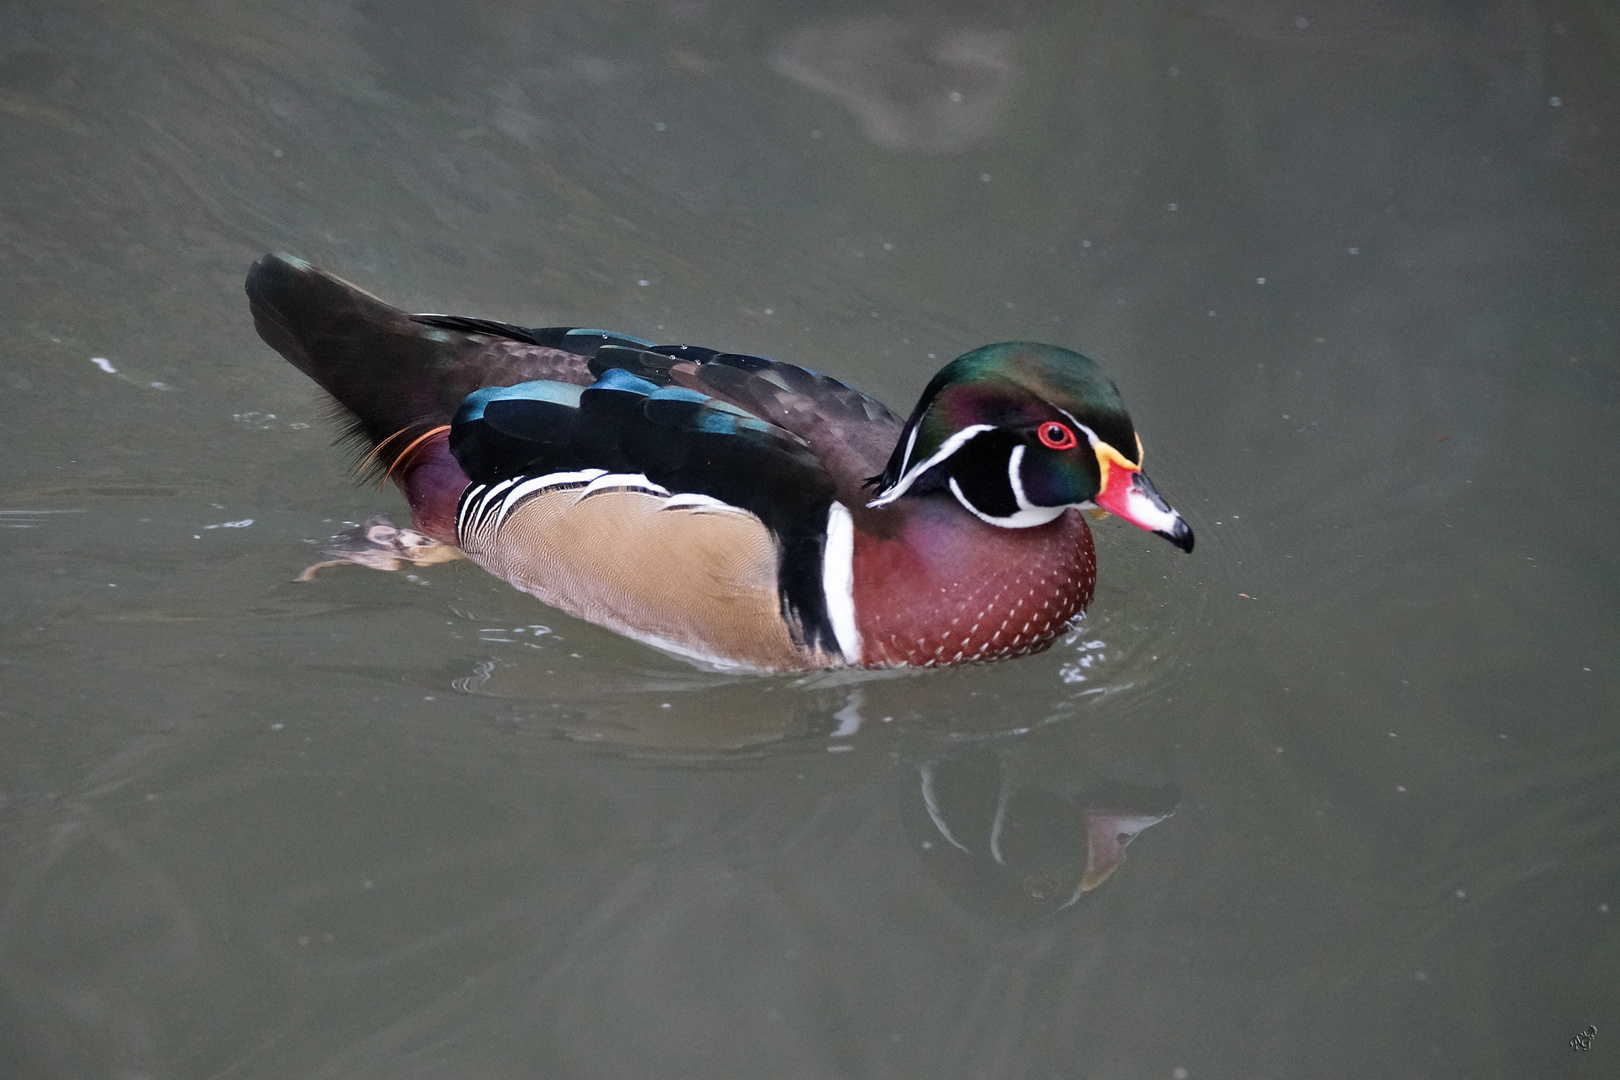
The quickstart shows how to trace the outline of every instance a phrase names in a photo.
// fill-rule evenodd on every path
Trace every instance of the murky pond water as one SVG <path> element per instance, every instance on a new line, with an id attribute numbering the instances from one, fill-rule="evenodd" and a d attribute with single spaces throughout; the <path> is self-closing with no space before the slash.
<path id="1" fill-rule="evenodd" d="M 780 4 L 699 0 L 565 4 L 53 0 L 0 6 L 0 762 L 0 1074 L 9 1077 L 1493 1077 L 1614 1075 L 1620 1066 L 1620 632 L 1613 537 L 1619 529 L 1620 24 L 1602 3 Z M 1039 337 L 1102 359 L 1125 389 L 1157 482 L 1199 533 L 1192 558 L 1116 521 L 1098 524 L 1099 594 L 1077 631 L 1040 657 L 948 671 L 779 678 L 711 675 L 543 607 L 463 562 L 389 574 L 342 567 L 294 584 L 322 539 L 400 499 L 353 483 L 316 390 L 255 337 L 240 286 L 249 262 L 272 249 L 297 253 L 405 307 L 705 343 L 811 365 L 906 409 L 941 362 L 986 341 Z"/>

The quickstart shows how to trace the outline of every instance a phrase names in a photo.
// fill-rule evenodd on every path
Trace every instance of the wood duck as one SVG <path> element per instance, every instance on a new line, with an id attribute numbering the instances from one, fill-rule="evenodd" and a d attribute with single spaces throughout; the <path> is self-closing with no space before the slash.
<path id="1" fill-rule="evenodd" d="M 1193 532 L 1141 472 L 1142 447 L 1115 385 L 1094 361 L 1066 349 L 1024 341 L 987 345 L 950 362 L 928 383 L 908 421 L 846 384 L 795 365 L 692 346 L 659 345 L 595 329 L 520 327 L 477 318 L 407 314 L 296 258 L 269 254 L 253 265 L 245 286 L 260 337 L 337 399 L 371 468 L 400 486 L 421 536 L 366 557 L 361 540 L 328 552 L 342 560 L 389 566 L 461 555 L 551 606 L 677 655 L 722 668 L 786 671 L 841 667 L 937 666 L 1025 655 L 1047 648 L 1091 600 L 1097 566 L 1083 507 L 1109 512 L 1192 551 Z"/>

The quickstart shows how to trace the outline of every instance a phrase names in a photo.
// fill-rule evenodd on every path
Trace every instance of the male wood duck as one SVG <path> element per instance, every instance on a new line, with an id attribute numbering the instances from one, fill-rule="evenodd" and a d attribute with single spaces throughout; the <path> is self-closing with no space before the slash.
<path id="1" fill-rule="evenodd" d="M 1093 595 L 1096 556 L 1081 508 L 1106 510 L 1191 552 L 1194 534 L 1141 471 L 1142 448 L 1116 386 L 1092 360 L 1068 350 L 1024 341 L 983 346 L 949 363 L 928 383 L 908 421 L 846 384 L 795 365 L 698 347 L 659 345 L 595 329 L 527 328 L 477 318 L 407 314 L 297 258 L 268 254 L 253 266 L 245 284 L 260 337 L 338 400 L 374 468 L 398 485 L 412 508 L 416 533 L 368 524 L 380 550 L 364 554 L 365 536 L 329 555 L 374 566 L 463 556 L 551 606 L 677 655 L 719 667 L 782 671 L 843 667 L 936 666 L 1025 655 L 1045 649 L 1085 608 Z"/>

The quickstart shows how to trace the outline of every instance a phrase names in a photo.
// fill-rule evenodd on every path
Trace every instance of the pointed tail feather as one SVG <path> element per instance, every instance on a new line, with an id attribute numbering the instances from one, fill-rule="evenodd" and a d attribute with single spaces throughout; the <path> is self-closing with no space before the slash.
<path id="1" fill-rule="evenodd" d="M 382 475 L 407 473 L 412 467 L 411 455 L 431 430 L 448 423 L 463 399 L 475 389 L 546 379 L 589 385 L 593 380 L 582 356 L 503 335 L 495 323 L 481 324 L 475 329 L 451 329 L 400 311 L 351 284 L 286 254 L 269 254 L 253 264 L 245 284 L 256 328 L 263 340 L 331 395 L 349 418 L 348 434 L 367 448 L 362 467 Z"/>

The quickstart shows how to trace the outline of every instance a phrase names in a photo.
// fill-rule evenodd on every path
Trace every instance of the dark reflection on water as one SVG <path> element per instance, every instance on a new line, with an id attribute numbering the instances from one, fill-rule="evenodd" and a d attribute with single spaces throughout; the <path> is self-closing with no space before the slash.
<path id="1" fill-rule="evenodd" d="M 1616 576 L 1603 542 L 1617 530 L 1616 197 L 1620 32 L 1602 4 L 775 5 L 707 0 L 572 5 L 303 2 L 104 5 L 65 0 L 0 6 L 0 553 L 0 1076 L 300 1076 L 1287 1077 L 1608 1075 L 1620 1005 Z M 239 289 L 250 259 L 290 249 L 411 307 L 689 340 L 807 363 L 906 408 L 940 362 L 985 341 L 1041 337 L 1103 359 L 1126 391 L 1156 479 L 1200 535 L 1191 560 L 1113 521 L 1097 525 L 1101 581 L 1087 620 L 1047 654 L 1011 664 L 880 677 L 720 678 L 547 610 L 462 563 L 384 574 L 344 566 L 294 584 L 327 537 L 398 500 L 351 486 L 309 385 L 254 338 Z"/>
<path id="2" fill-rule="evenodd" d="M 1001 920 L 1023 925 L 1068 910 L 1087 893 L 1103 885 L 1124 860 L 1126 847 L 1143 831 L 1172 815 L 1180 797 L 1174 786 L 1114 783 L 1076 767 L 1059 779 L 1067 791 L 1027 781 L 1003 757 L 975 748 L 918 764 L 915 797 L 905 800 L 907 830 L 915 849 L 936 880 L 964 906 Z"/>

